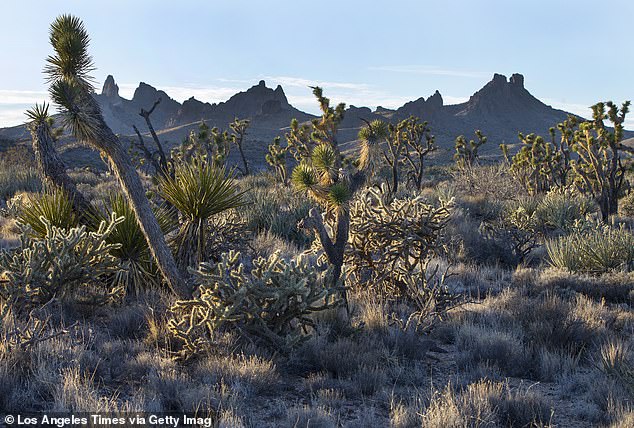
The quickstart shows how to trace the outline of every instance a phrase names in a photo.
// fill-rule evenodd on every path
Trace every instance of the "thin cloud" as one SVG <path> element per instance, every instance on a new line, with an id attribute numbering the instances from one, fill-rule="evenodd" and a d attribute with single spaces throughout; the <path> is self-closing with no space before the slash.
<path id="1" fill-rule="evenodd" d="M 0 105 L 0 128 L 6 127 L 10 127 L 19 125 L 23 124 L 27 122 L 27 118 L 25 114 L 26 110 L 32 105 L 28 104 L 25 104 L 23 105 L 9 105 L 11 106 Z"/>
<path id="2" fill-rule="evenodd" d="M 41 102 L 49 99 L 48 93 L 44 91 L 16 90 L 8 90 L 0 89 L 0 104 L 8 105 L 11 104 L 28 104 L 41 103 Z"/>
<path id="3" fill-rule="evenodd" d="M 366 90 L 371 89 L 370 85 L 361 83 L 345 82 L 337 82 L 316 80 L 298 77 L 284 76 L 266 76 L 265 79 L 272 81 L 273 84 L 279 84 L 285 87 L 300 87 L 305 88 L 311 86 L 319 86 L 330 89 Z"/>
<path id="4" fill-rule="evenodd" d="M 478 78 L 488 77 L 492 75 L 492 72 L 455 69 L 451 69 L 425 65 L 385 65 L 381 66 L 371 66 L 367 69 L 374 71 L 380 71 L 398 73 L 403 73 L 429 75 L 453 77 Z"/>

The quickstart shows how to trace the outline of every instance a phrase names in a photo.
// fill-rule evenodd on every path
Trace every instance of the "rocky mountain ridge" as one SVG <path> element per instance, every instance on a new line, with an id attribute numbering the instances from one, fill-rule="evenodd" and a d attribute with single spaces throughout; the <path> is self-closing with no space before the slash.
<path id="1" fill-rule="evenodd" d="M 141 81 L 130 100 L 120 97 L 118 84 L 110 74 L 105 81 L 100 93 L 94 95 L 101 107 L 105 120 L 117 134 L 134 136 L 133 124 L 143 133 L 147 131 L 145 120 L 138 114 L 143 109 L 148 110 L 160 99 L 150 118 L 157 132 L 168 145 L 176 145 L 202 122 L 225 129 L 234 118 L 252 119 L 246 143 L 247 149 L 259 157 L 275 136 L 284 134 L 285 129 L 294 117 L 303 122 L 315 117 L 297 109 L 290 104 L 281 85 L 270 89 L 263 80 L 245 91 L 236 93 L 226 101 L 212 104 L 191 97 L 181 104 L 173 99 L 165 92 Z M 473 136 L 474 130 L 479 129 L 489 138 L 488 150 L 497 150 L 499 143 L 517 143 L 517 132 L 547 134 L 549 128 L 564 120 L 569 113 L 552 108 L 531 95 L 524 85 L 524 76 L 515 73 L 508 80 L 505 75 L 497 74 L 467 101 L 459 104 L 445 105 L 440 91 L 436 91 L 428 98 L 421 97 L 395 109 L 348 106 L 338 139 L 343 143 L 354 142 L 359 127 L 364 124 L 363 120 L 381 119 L 395 122 L 411 116 L 416 116 L 429 122 L 438 144 L 451 152 L 455 138 L 459 135 Z M 0 129 L 0 138 L 15 140 L 28 140 L 29 136 L 25 126 Z M 634 136 L 633 132 L 628 132 L 625 138 Z"/>

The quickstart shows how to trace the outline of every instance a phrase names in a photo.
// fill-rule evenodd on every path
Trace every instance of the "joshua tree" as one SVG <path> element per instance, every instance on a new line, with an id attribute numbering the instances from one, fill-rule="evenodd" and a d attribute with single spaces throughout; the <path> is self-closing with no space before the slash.
<path id="1" fill-rule="evenodd" d="M 625 168 L 622 162 L 621 151 L 634 151 L 621 143 L 623 136 L 623 124 L 631 102 L 625 101 L 620 109 L 610 101 L 606 103 L 598 103 L 592 107 L 594 120 L 581 123 L 578 130 L 574 132 L 574 142 L 571 148 L 579 156 L 578 160 L 571 161 L 571 165 L 578 178 L 579 186 L 585 191 L 591 194 L 598 200 L 603 220 L 607 221 L 610 215 L 616 214 L 618 210 L 618 197 L 625 183 Z M 613 126 L 613 130 L 608 129 L 604 124 L 605 119 L 609 120 Z"/>
<path id="2" fill-rule="evenodd" d="M 473 140 L 467 141 L 463 134 L 456 138 L 455 145 L 456 153 L 454 154 L 454 158 L 456 165 L 459 169 L 464 169 L 472 167 L 477 162 L 478 156 L 478 151 L 479 147 L 486 143 L 487 139 L 480 130 L 476 130 L 475 133 L 477 141 Z"/>
<path id="3" fill-rule="evenodd" d="M 424 161 L 426 156 L 437 149 L 434 136 L 430 134 L 430 129 L 427 122 L 420 122 L 418 118 L 414 117 L 409 117 L 398 124 L 395 129 L 396 137 L 404 144 L 403 153 L 404 160 L 409 169 L 408 174 L 408 178 L 414 185 L 417 190 L 421 190 L 424 168 Z"/>
<path id="4" fill-rule="evenodd" d="M 243 175 L 249 175 L 249 170 L 248 163 L 243 150 L 243 144 L 246 134 L 247 130 L 250 125 L 250 121 L 246 119 L 241 120 L 236 117 L 230 125 L 231 130 L 232 128 L 233 133 L 230 138 L 233 143 L 237 146 L 240 154 L 244 169 L 243 171 Z"/>
<path id="5" fill-rule="evenodd" d="M 559 176 L 558 172 L 562 154 L 556 149 L 554 145 L 544 140 L 544 138 L 535 134 L 524 135 L 519 133 L 519 138 L 522 143 L 522 146 L 517 154 L 510 158 L 508 148 L 505 144 L 500 146 L 510 166 L 510 173 L 521 185 L 527 192 L 533 194 L 546 192 L 552 187 L 556 185 L 556 180 Z"/>
<path id="6" fill-rule="evenodd" d="M 555 141 L 555 129 L 551 128 L 550 132 L 553 144 L 560 155 L 559 158 L 559 162 L 558 173 L 559 177 L 558 181 L 560 186 L 566 186 L 568 183 L 568 176 L 572 168 L 571 165 L 571 147 L 574 143 L 574 133 L 578 126 L 579 121 L 578 121 L 577 117 L 571 115 L 563 122 L 558 124 L 557 127 L 561 135 L 559 142 Z"/>
<path id="7" fill-rule="evenodd" d="M 29 127 L 32 138 L 32 144 L 38 166 L 41 174 L 44 181 L 49 187 L 63 191 L 71 201 L 74 211 L 81 216 L 87 215 L 93 210 L 90 204 L 76 188 L 75 184 L 66 172 L 66 165 L 59 156 L 55 148 L 55 144 L 56 136 L 52 129 L 52 118 L 49 117 L 48 110 L 48 106 L 45 102 L 42 106 L 36 104 L 34 108 L 27 111 L 27 115 L 31 120 Z"/>
<path id="8" fill-rule="evenodd" d="M 339 104 L 334 108 L 330 106 L 330 100 L 323 96 L 322 88 L 314 87 L 313 92 L 319 103 L 322 113 L 321 117 L 312 121 L 312 127 L 300 126 L 297 121 L 293 121 L 288 139 L 300 164 L 293 169 L 291 178 L 293 185 L 299 190 L 308 194 L 325 208 L 323 215 L 314 208 L 310 211 L 309 217 L 303 221 L 303 225 L 313 229 L 317 232 L 322 249 L 333 268 L 333 280 L 336 285 L 342 273 L 345 248 L 348 240 L 350 220 L 349 203 L 351 196 L 365 181 L 364 171 L 352 171 L 342 168 L 343 161 L 337 140 L 337 129 L 343 118 L 345 104 Z"/>
<path id="9" fill-rule="evenodd" d="M 219 168 L 225 166 L 226 160 L 229 154 L 231 137 L 227 131 L 222 131 L 215 127 L 211 128 L 203 121 L 199 124 L 198 133 L 192 130 L 188 138 L 185 138 L 179 148 L 172 150 L 172 161 L 188 162 L 197 157 L 202 157 L 215 166 Z"/>
<path id="10" fill-rule="evenodd" d="M 88 52 L 89 36 L 81 20 L 71 15 L 61 15 L 52 23 L 50 33 L 50 42 L 55 53 L 48 57 L 45 72 L 48 76 L 51 97 L 55 103 L 61 107 L 63 123 L 74 135 L 78 140 L 86 143 L 100 151 L 108 160 L 111 167 L 118 179 L 140 225 L 153 257 L 169 287 L 181 297 L 190 297 L 191 291 L 182 278 L 159 225 L 153 212 L 138 174 L 120 140 L 106 124 L 96 101 L 92 96 L 93 88 L 90 82 L 89 73 L 94 69 L 92 59 Z"/>
<path id="11" fill-rule="evenodd" d="M 288 144 L 286 147 L 281 147 L 280 142 L 280 138 L 279 136 L 274 139 L 272 144 L 268 148 L 268 152 L 265 157 L 266 161 L 273 169 L 278 179 L 286 186 L 288 185 L 288 177 L 286 157 L 289 148 Z"/>
<path id="12" fill-rule="evenodd" d="M 382 157 L 390 165 L 392 173 L 392 187 L 395 188 L 398 184 L 398 147 L 394 145 L 392 140 L 388 138 L 390 134 L 389 127 L 387 123 L 378 119 L 371 122 L 361 119 L 368 125 L 361 128 L 358 134 L 358 138 L 361 144 L 359 163 L 360 168 L 366 170 L 369 178 L 373 176 L 381 167 L 381 163 Z M 384 141 L 387 147 L 386 153 L 380 145 Z"/>

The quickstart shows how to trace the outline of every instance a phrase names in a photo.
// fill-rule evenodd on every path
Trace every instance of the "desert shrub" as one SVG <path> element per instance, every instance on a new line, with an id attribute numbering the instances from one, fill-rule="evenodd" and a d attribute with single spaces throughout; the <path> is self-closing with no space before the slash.
<path id="1" fill-rule="evenodd" d="M 524 197 L 517 200 L 506 202 L 505 208 L 500 217 L 492 221 L 481 223 L 480 230 L 482 235 L 486 240 L 490 241 L 490 245 L 500 248 L 503 254 L 507 254 L 506 260 L 511 260 L 513 265 L 524 262 L 526 258 L 534 248 L 538 246 L 539 238 L 540 234 L 536 214 L 538 203 L 536 199 L 531 197 Z"/>
<path id="2" fill-rule="evenodd" d="M 549 191 L 537 206 L 535 211 L 537 219 L 541 228 L 545 230 L 550 230 L 568 232 L 574 227 L 576 222 L 584 220 L 588 214 L 596 211 L 596 205 L 592 199 L 584 195 L 578 193 L 574 190 L 570 188 L 555 188 Z"/>
<path id="3" fill-rule="evenodd" d="M 307 198 L 300 198 L 293 192 L 286 188 L 274 187 L 267 183 L 265 187 L 253 188 L 247 195 L 248 204 L 241 210 L 241 214 L 245 220 L 247 228 L 257 234 L 269 232 L 300 247 L 304 247 L 310 243 L 309 235 L 302 229 L 298 227 L 299 221 L 308 216 L 310 209 L 316 205 Z"/>
<path id="4" fill-rule="evenodd" d="M 517 198 L 518 192 L 517 186 L 510 178 L 508 168 L 501 164 L 491 165 L 476 166 L 469 168 L 456 170 L 452 172 L 454 184 L 458 192 L 466 195 L 477 196 L 485 196 L 489 199 L 509 200 Z"/>
<path id="5" fill-rule="evenodd" d="M 116 258 L 110 254 L 117 246 L 106 241 L 120 220 L 113 216 L 108 223 L 103 222 L 96 232 L 88 232 L 85 226 L 66 230 L 53 226 L 45 221 L 46 233 L 42 239 L 33 239 L 25 235 L 20 249 L 12 252 L 0 251 L 0 271 L 4 280 L 0 284 L 0 297 L 6 301 L 11 302 L 13 307 L 27 308 L 47 302 L 54 297 L 63 299 L 74 298 L 89 301 L 99 298 L 109 299 L 119 290 L 108 287 L 93 287 L 101 284 L 106 278 L 116 273 L 119 268 Z"/>
<path id="6" fill-rule="evenodd" d="M 470 384 L 463 390 L 457 390 L 452 385 L 448 385 L 445 390 L 435 395 L 427 408 L 422 414 L 423 426 L 428 427 L 459 428 L 468 427 L 507 426 L 525 427 L 530 426 L 542 426 L 548 423 L 552 413 L 549 405 L 529 391 L 512 390 L 507 384 L 482 380 L 478 382 Z"/>
<path id="7" fill-rule="evenodd" d="M 11 164 L 5 161 L 0 160 L 0 200 L 8 200 L 17 193 L 22 192 L 39 192 L 42 188 L 42 183 L 36 170 L 30 167 L 24 168 L 23 164 Z"/>
<path id="8" fill-rule="evenodd" d="M 28 225 L 31 233 L 40 238 L 47 234 L 47 223 L 58 228 L 67 230 L 79 226 L 79 219 L 77 214 L 73 208 L 73 204 L 67 194 L 61 191 L 57 190 L 50 193 L 43 194 L 28 198 L 20 204 L 18 219 L 21 224 Z"/>
<path id="9" fill-rule="evenodd" d="M 499 219 L 505 211 L 505 203 L 502 201 L 494 199 L 490 199 L 484 196 L 472 196 L 466 195 L 458 200 L 458 205 L 464 210 L 466 214 L 475 219 L 483 221 L 493 221 Z"/>
<path id="10" fill-rule="evenodd" d="M 583 274 L 573 274 L 569 271 L 564 269 L 550 268 L 541 271 L 538 280 L 538 286 L 545 287 L 551 289 L 570 289 L 599 301 L 603 299 L 609 302 L 614 302 L 621 303 L 630 301 L 634 295 L 634 272 L 609 272 L 599 276 Z"/>
<path id="11" fill-rule="evenodd" d="M 572 272 L 603 273 L 611 270 L 620 269 L 631 270 L 634 262 L 634 235 L 631 230 L 624 227 L 614 228 L 607 225 L 595 225 L 595 226 L 564 236 L 546 241 L 546 248 L 552 265 L 556 267 L 566 269 Z"/>
<path id="12" fill-rule="evenodd" d="M 203 263 L 195 273 L 200 285 L 197 297 L 191 300 L 176 302 L 172 307 L 168 328 L 173 335 L 183 341 L 185 351 L 188 355 L 205 348 L 213 342 L 214 333 L 227 324 L 235 326 L 251 337 L 260 339 L 280 350 L 292 348 L 308 336 L 302 332 L 313 324 L 308 314 L 335 306 L 339 303 L 334 289 L 327 287 L 330 271 L 320 271 L 318 267 L 310 266 L 304 257 L 285 262 L 277 252 L 267 259 L 259 258 L 252 261 L 253 269 L 247 274 L 238 252 L 231 251 L 222 255 L 220 262 L 214 266 Z"/>
<path id="13" fill-rule="evenodd" d="M 619 204 L 619 210 L 621 214 L 630 217 L 634 217 L 634 192 L 630 192 L 629 194 L 620 199 Z"/>
<path id="14" fill-rule="evenodd" d="M 634 353 L 629 345 L 625 342 L 618 340 L 610 340 L 603 344 L 600 350 L 599 363 L 599 368 L 609 377 L 613 378 L 620 383 L 634 395 Z"/>

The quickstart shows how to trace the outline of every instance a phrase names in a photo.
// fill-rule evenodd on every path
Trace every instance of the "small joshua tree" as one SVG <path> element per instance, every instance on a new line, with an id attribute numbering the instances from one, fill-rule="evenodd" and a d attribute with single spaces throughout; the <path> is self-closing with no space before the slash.
<path id="1" fill-rule="evenodd" d="M 561 153 L 555 149 L 554 145 L 545 141 L 544 138 L 535 134 L 530 134 L 525 137 L 521 132 L 518 137 L 523 144 L 519 152 L 509 160 L 508 157 L 508 148 L 505 144 L 500 146 L 510 165 L 510 171 L 512 175 L 528 193 L 533 194 L 547 192 L 556 182 L 558 175 L 559 165 L 561 158 Z"/>
<path id="2" fill-rule="evenodd" d="M 265 157 L 266 160 L 269 165 L 274 171 L 276 176 L 285 186 L 288 185 L 288 177 L 286 157 L 289 146 L 281 147 L 280 142 L 280 138 L 279 136 L 274 139 L 272 144 L 268 148 L 268 152 Z"/>
<path id="3" fill-rule="evenodd" d="M 249 175 L 249 168 L 248 163 L 243 150 L 243 144 L 248 129 L 250 125 L 250 121 L 246 119 L 241 120 L 236 117 L 230 125 L 231 130 L 232 128 L 233 133 L 230 137 L 230 141 L 237 146 L 240 154 L 243 165 L 244 170 L 242 172 L 244 176 Z"/>
<path id="4" fill-rule="evenodd" d="M 391 168 L 392 176 L 392 187 L 395 188 L 398 184 L 398 161 L 399 157 L 398 148 L 389 137 L 389 127 L 386 122 L 377 119 L 370 122 L 365 121 L 367 126 L 361 128 L 358 134 L 361 146 L 359 161 L 359 166 L 367 171 L 369 179 L 381 168 L 382 160 L 388 163 Z M 387 148 L 386 152 L 381 146 L 381 142 L 385 142 Z"/>
<path id="5" fill-rule="evenodd" d="M 466 169 L 472 167 L 477 161 L 479 156 L 478 151 L 481 146 L 487 142 L 487 139 L 480 130 L 476 130 L 475 133 L 477 141 L 472 139 L 467 142 L 466 138 L 461 134 L 455 141 L 455 145 L 456 153 L 454 154 L 454 158 L 456 165 L 459 169 Z"/>
<path id="6" fill-rule="evenodd" d="M 564 187 L 568 185 L 568 181 L 569 175 L 572 169 L 571 164 L 571 147 L 574 143 L 574 133 L 578 126 L 579 121 L 578 121 L 577 117 L 571 115 L 563 122 L 558 124 L 557 127 L 561 135 L 558 143 L 555 139 L 555 129 L 551 128 L 550 132 L 555 148 L 559 154 L 559 164 L 557 169 L 558 179 L 558 185 Z"/>
<path id="7" fill-rule="evenodd" d="M 409 182 L 413 184 L 416 189 L 421 189 L 425 157 L 436 149 L 434 138 L 431 134 L 427 122 L 420 122 L 419 118 L 409 117 L 396 125 L 388 124 L 380 120 L 369 122 L 360 130 L 358 135 L 361 145 L 359 167 L 371 177 L 380 167 L 383 162 L 389 166 L 391 175 L 388 185 L 391 193 L 395 193 L 398 189 L 401 166 L 405 167 Z"/>
<path id="8" fill-rule="evenodd" d="M 184 139 L 180 146 L 172 151 L 172 162 L 188 162 L 197 157 L 201 157 L 205 159 L 212 165 L 220 168 L 224 166 L 230 150 L 230 143 L 231 137 L 227 131 L 222 131 L 216 127 L 210 128 L 204 121 L 199 124 L 198 133 L 192 130 L 188 138 Z"/>
<path id="9" fill-rule="evenodd" d="M 574 132 L 574 141 L 571 148 L 578 155 L 578 159 L 571 161 L 571 165 L 577 177 L 577 184 L 584 191 L 593 195 L 598 201 L 603 220 L 607 221 L 610 216 L 618 212 L 618 197 L 625 184 L 625 168 L 622 162 L 621 153 L 625 151 L 633 151 L 621 143 L 623 136 L 623 123 L 629 110 L 630 101 L 624 102 L 621 108 L 610 101 L 606 103 L 598 103 L 592 107 L 593 115 L 593 120 L 581 123 L 578 130 Z M 613 126 L 612 130 L 607 128 L 604 123 L 607 118 Z"/>
<path id="10" fill-rule="evenodd" d="M 422 186 L 422 182 L 424 169 L 424 160 L 429 154 L 437 149 L 434 136 L 433 136 L 427 122 L 420 122 L 420 119 L 415 117 L 409 117 L 398 124 L 395 129 L 396 137 L 404 144 L 403 151 L 404 162 L 407 169 L 408 181 L 413 184 L 415 189 L 420 190 Z"/>

